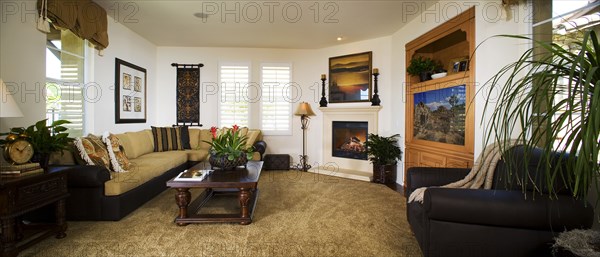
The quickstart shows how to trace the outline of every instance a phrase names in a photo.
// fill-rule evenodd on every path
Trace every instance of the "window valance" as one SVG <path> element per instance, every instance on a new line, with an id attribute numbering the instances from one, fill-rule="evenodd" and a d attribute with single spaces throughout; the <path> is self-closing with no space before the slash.
<path id="1" fill-rule="evenodd" d="M 90 0 L 45 0 L 47 3 L 47 16 L 54 26 L 64 29 L 68 29 L 78 36 L 91 42 L 99 50 L 105 49 L 109 43 L 107 29 L 107 13 L 102 7 Z M 42 10 L 42 0 L 38 0 L 37 3 L 38 10 Z"/>

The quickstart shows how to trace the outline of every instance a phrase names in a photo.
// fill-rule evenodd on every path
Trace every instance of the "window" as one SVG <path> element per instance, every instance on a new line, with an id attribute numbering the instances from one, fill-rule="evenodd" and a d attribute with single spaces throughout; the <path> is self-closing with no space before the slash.
<path id="1" fill-rule="evenodd" d="M 250 76 L 249 75 L 249 65 L 220 65 L 220 82 L 219 117 L 219 125 L 222 127 L 230 127 L 235 124 L 241 127 L 248 126 L 249 114 L 249 103 L 246 98 Z"/>
<path id="2" fill-rule="evenodd" d="M 84 127 L 84 100 L 83 96 L 85 52 L 85 41 L 78 37 L 68 30 L 59 31 L 54 29 L 47 34 L 46 51 L 46 116 L 49 124 L 56 120 L 61 119 L 67 120 L 71 122 L 70 124 L 65 124 L 71 137 L 82 136 Z"/>
<path id="3" fill-rule="evenodd" d="M 577 47 L 572 48 L 568 48 L 574 46 L 569 44 L 572 39 L 577 39 L 582 37 L 582 29 L 591 29 L 598 32 L 600 28 L 600 13 L 596 9 L 600 3 L 586 0 L 553 0 L 550 6 L 546 0 L 534 0 L 534 10 L 533 38 L 540 41 L 551 42 L 568 47 L 564 47 L 578 51 Z M 553 147 L 558 150 L 565 150 L 570 147 L 565 145 L 560 145 L 562 138 L 558 138 L 553 142 Z M 561 133 L 564 138 L 570 129 L 570 123 L 565 125 Z M 536 56 L 544 55 L 545 49 L 536 49 Z M 559 101 L 568 97 L 567 92 L 561 97 L 556 97 L 555 101 Z M 569 82 L 564 78 L 564 85 Z M 575 114 L 573 122 L 578 118 Z M 568 110 L 561 110 L 563 113 Z"/>
<path id="4" fill-rule="evenodd" d="M 277 64 L 271 65 L 267 64 L 263 64 L 261 68 L 262 87 L 261 110 L 261 130 L 267 135 L 291 135 L 291 122 L 292 108 L 290 99 L 291 68 L 291 64 Z"/>

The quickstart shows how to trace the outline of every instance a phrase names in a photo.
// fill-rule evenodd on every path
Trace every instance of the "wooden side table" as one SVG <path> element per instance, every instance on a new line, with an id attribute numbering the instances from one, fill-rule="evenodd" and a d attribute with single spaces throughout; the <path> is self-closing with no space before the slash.
<path id="1" fill-rule="evenodd" d="M 69 196 L 67 186 L 67 176 L 66 172 L 52 172 L 48 173 L 25 175 L 18 177 L 0 177 L 0 221 L 1 229 L 0 256 L 17 256 L 20 251 L 33 244 L 51 235 L 55 235 L 58 239 L 66 236 L 67 224 L 65 220 L 65 199 Z M 29 226 L 22 223 L 19 216 L 51 204 L 54 205 L 56 219 L 54 224 L 37 224 Z"/>

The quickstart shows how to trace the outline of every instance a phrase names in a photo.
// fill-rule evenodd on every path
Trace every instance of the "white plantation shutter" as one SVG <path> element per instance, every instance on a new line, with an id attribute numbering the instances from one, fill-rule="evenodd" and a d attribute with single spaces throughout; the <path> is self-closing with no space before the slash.
<path id="1" fill-rule="evenodd" d="M 292 106 L 289 100 L 290 95 L 291 71 L 291 65 L 287 64 L 280 64 L 276 65 L 263 65 L 261 70 L 262 76 L 261 120 L 261 129 L 265 135 L 274 135 L 291 134 L 291 124 Z"/>
<path id="2" fill-rule="evenodd" d="M 61 96 L 59 99 L 47 100 L 47 111 L 46 118 L 48 118 L 47 124 L 50 124 L 54 121 L 60 119 L 72 122 L 70 123 L 62 125 L 69 129 L 69 133 L 71 137 L 83 136 L 84 118 L 84 101 L 82 84 L 56 81 L 47 78 L 46 87 L 49 88 L 57 89 Z"/>
<path id="3" fill-rule="evenodd" d="M 249 104 L 246 98 L 245 94 L 249 81 L 249 66 L 245 65 L 220 65 L 220 82 L 219 117 L 219 123 L 221 127 L 230 127 L 234 125 L 237 125 L 241 127 L 248 126 L 249 112 Z"/>
<path id="4" fill-rule="evenodd" d="M 68 132 L 70 137 L 82 136 L 84 128 L 84 102 L 83 89 L 84 83 L 85 41 L 76 36 L 69 31 L 59 31 L 53 30 L 52 33 L 47 34 L 46 51 L 46 113 L 47 123 L 50 124 L 56 120 L 61 119 L 70 121 L 71 123 L 62 125 L 68 128 Z"/>

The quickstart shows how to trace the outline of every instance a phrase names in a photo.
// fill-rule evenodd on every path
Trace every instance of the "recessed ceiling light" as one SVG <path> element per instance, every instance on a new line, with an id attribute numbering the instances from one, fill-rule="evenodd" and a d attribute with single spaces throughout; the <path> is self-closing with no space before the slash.
<path id="1" fill-rule="evenodd" d="M 209 17 L 209 14 L 203 13 L 204 12 L 199 12 L 197 13 L 192 14 L 195 16 L 195 17 L 205 19 Z"/>
<path id="2" fill-rule="evenodd" d="M 341 37 L 337 37 L 337 41 L 341 41 L 343 38 L 340 36 Z"/>

